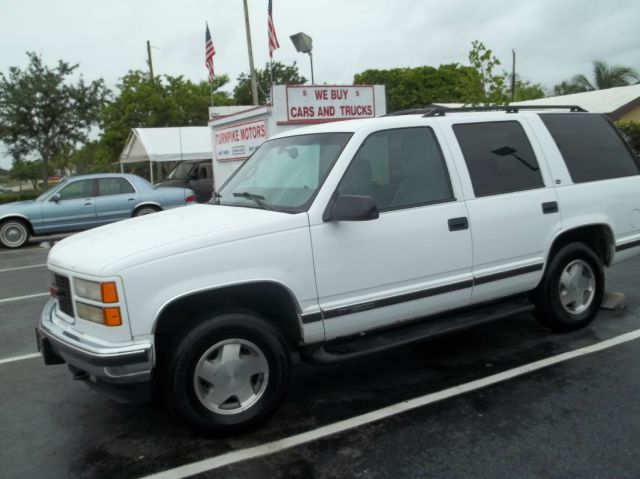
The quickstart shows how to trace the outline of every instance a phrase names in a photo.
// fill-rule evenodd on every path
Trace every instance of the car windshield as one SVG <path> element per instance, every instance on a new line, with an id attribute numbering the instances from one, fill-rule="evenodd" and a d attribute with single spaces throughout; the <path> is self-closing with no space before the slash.
<path id="1" fill-rule="evenodd" d="M 192 170 L 195 164 L 192 162 L 183 161 L 178 163 L 169 173 L 166 178 L 169 179 L 185 179 L 189 178 Z"/>
<path id="2" fill-rule="evenodd" d="M 218 203 L 224 205 L 251 207 L 295 213 L 306 210 L 323 182 L 331 167 L 352 135 L 351 133 L 323 133 L 288 137 L 265 142 L 237 171 L 223 187 L 219 193 Z"/>
<path id="3" fill-rule="evenodd" d="M 40 195 L 36 198 L 36 201 L 44 201 L 50 194 L 54 189 L 58 189 L 62 184 L 66 183 L 66 180 L 62 180 L 59 182 L 54 184 L 48 188 Z"/>

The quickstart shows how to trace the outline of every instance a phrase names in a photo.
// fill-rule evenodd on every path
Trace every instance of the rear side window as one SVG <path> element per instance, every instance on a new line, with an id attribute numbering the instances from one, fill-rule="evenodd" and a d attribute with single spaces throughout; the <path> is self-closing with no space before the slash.
<path id="1" fill-rule="evenodd" d="M 472 123 L 454 125 L 453 129 L 461 148 L 471 179 L 474 191 L 476 197 L 540 188 L 544 185 L 536 158 L 529 141 L 521 125 L 516 121 Z"/>
<path id="2" fill-rule="evenodd" d="M 615 128 L 607 119 L 600 115 L 579 113 L 555 114 L 539 114 L 553 138 L 563 157 L 573 182 L 578 183 L 630 176 L 636 175 L 640 172 L 637 162 Z"/>

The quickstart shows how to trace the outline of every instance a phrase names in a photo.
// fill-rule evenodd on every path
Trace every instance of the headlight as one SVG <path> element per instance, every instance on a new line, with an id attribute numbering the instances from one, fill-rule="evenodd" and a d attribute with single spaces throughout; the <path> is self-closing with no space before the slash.
<path id="1" fill-rule="evenodd" d="M 106 282 L 102 283 L 76 278 L 74 278 L 74 286 L 76 295 L 79 297 L 105 303 L 118 303 L 118 296 L 115 282 Z"/>

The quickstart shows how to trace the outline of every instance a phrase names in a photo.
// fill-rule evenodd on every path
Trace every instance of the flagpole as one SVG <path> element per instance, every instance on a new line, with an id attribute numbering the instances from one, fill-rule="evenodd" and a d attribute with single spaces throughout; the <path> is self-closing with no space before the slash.
<path id="1" fill-rule="evenodd" d="M 244 8 L 245 22 L 247 42 L 248 53 L 249 57 L 251 82 L 252 92 L 253 105 L 258 105 L 258 97 L 256 77 L 253 59 L 251 37 L 249 20 L 248 11 L 247 0 L 243 0 Z"/>

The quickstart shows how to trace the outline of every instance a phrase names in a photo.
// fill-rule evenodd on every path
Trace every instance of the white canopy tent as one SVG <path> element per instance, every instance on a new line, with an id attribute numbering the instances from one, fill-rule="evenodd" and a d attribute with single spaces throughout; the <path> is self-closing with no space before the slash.
<path id="1" fill-rule="evenodd" d="M 120 157 L 121 171 L 126 163 L 150 162 L 150 183 L 154 182 L 152 162 L 174 162 L 190 160 L 212 159 L 211 133 L 209 127 L 165 127 L 163 128 L 136 128 L 132 129 Z"/>

